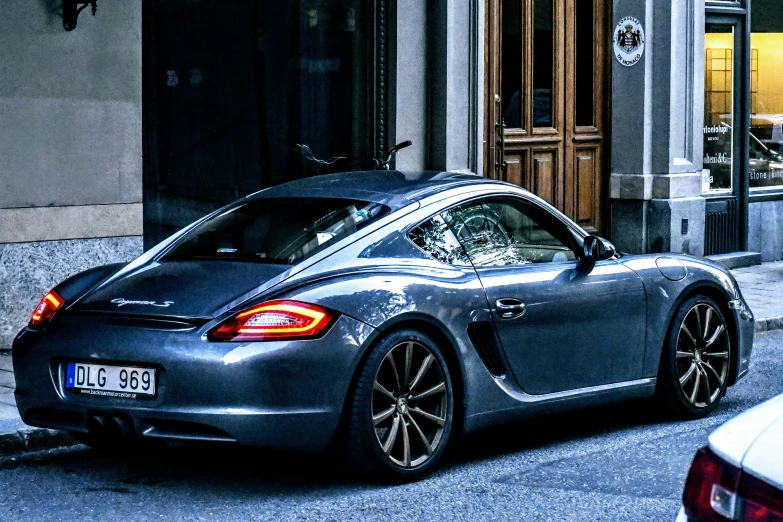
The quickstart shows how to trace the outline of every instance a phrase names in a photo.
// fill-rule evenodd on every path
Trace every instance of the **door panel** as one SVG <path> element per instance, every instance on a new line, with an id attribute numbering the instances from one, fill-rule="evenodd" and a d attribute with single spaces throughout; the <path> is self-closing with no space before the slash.
<path id="1" fill-rule="evenodd" d="M 555 204 L 556 190 L 557 182 L 556 177 L 559 170 L 557 163 L 557 150 L 552 151 L 537 151 L 533 153 L 533 181 L 527 185 L 534 187 L 532 191 L 551 204 Z"/>
<path id="2" fill-rule="evenodd" d="M 524 154 L 512 155 L 506 156 L 506 167 L 504 170 L 504 176 L 501 180 L 520 186 L 523 184 L 523 170 L 528 170 L 522 166 L 526 162 L 527 155 L 523 153 Z"/>
<path id="3" fill-rule="evenodd" d="M 646 298 L 641 278 L 633 271 L 610 259 L 589 265 L 579 261 L 580 244 L 568 226 L 539 205 L 525 199 L 512 197 L 490 197 L 456 206 L 442 213 L 441 217 L 457 238 L 477 273 L 484 288 L 502 346 L 514 376 L 523 390 L 531 394 L 542 394 L 632 380 L 641 377 L 646 333 Z"/>
<path id="4" fill-rule="evenodd" d="M 641 378 L 645 341 L 646 309 L 644 289 L 641 280 L 633 271 L 612 260 L 598 262 L 590 271 L 578 262 L 533 264 L 508 267 L 476 268 L 485 289 L 503 348 L 512 371 L 520 387 L 527 393 L 537 395 L 627 381 Z M 496 314 L 496 300 L 515 297 L 525 303 L 526 312 L 516 319 L 502 319 Z"/>
<path id="5" fill-rule="evenodd" d="M 486 172 L 490 175 L 519 185 L 542 197 L 591 232 L 605 231 L 603 181 L 605 174 L 603 147 L 605 142 L 605 107 L 608 102 L 608 66 L 606 62 L 607 49 L 602 39 L 611 2 L 607 0 L 487 0 L 487 88 Z M 509 162 L 517 159 L 522 175 L 508 173 Z M 588 153 L 593 165 L 583 164 Z"/>
<path id="6" fill-rule="evenodd" d="M 600 185 L 598 181 L 600 177 L 600 152 L 598 148 L 581 148 L 576 150 L 576 171 L 573 184 L 575 192 L 573 199 L 575 208 L 573 212 L 574 220 L 581 226 L 585 227 L 590 225 L 591 221 L 598 211 L 596 207 L 596 202 L 600 197 Z"/>

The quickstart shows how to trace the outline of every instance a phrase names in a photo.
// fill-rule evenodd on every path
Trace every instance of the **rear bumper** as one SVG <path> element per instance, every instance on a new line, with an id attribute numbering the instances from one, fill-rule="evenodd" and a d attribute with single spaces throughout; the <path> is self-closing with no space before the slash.
<path id="1" fill-rule="evenodd" d="M 753 314 L 744 299 L 740 298 L 729 302 L 729 308 L 731 309 L 737 328 L 737 341 L 738 349 L 736 371 L 730 384 L 734 384 L 746 375 L 749 369 L 753 347 L 755 327 L 755 322 Z"/>
<path id="2" fill-rule="evenodd" d="M 313 452 L 323 450 L 334 436 L 355 369 L 372 327 L 343 315 L 322 339 L 288 342 L 243 343 L 203 341 L 199 328 L 172 330 L 86 317 L 65 317 L 42 332 L 24 331 L 13 343 L 13 361 L 17 386 L 15 397 L 22 421 L 33 426 L 85 432 L 104 421 L 134 436 L 165 439 L 233 442 L 270 448 Z M 65 364 L 70 361 L 147 366 L 155 366 L 158 376 L 158 394 L 152 399 L 131 399 L 85 395 L 65 388 Z"/>

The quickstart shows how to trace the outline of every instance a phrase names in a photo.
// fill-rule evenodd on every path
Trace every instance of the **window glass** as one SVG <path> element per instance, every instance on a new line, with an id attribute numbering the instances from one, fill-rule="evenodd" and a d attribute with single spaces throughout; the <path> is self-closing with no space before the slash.
<path id="1" fill-rule="evenodd" d="M 716 193 L 731 193 L 733 184 L 734 136 L 733 128 L 734 100 L 733 64 L 734 56 L 734 25 L 724 25 L 708 24 L 706 28 L 705 41 L 706 52 L 705 61 L 705 111 L 703 135 L 704 152 L 703 163 L 702 189 L 705 194 Z"/>
<path id="2" fill-rule="evenodd" d="M 575 117 L 577 126 L 594 126 L 594 85 L 595 81 L 594 66 L 594 50 L 601 45 L 596 41 L 594 33 L 594 0 L 578 0 L 575 4 L 576 46 L 576 62 L 575 66 L 576 78 L 575 107 L 576 113 Z"/>
<path id="3" fill-rule="evenodd" d="M 244 195 L 288 181 L 333 172 L 368 168 L 373 151 L 372 126 L 376 116 L 372 100 L 374 71 L 378 65 L 373 58 L 375 3 L 363 0 L 149 0 L 150 24 L 143 43 L 151 65 L 144 75 L 149 149 L 145 150 L 144 213 L 145 245 L 152 245 L 200 217 Z"/>
<path id="4" fill-rule="evenodd" d="M 553 0 L 533 0 L 533 19 L 534 23 L 533 52 L 533 127 L 553 127 L 552 108 L 552 93 L 554 73 L 553 53 L 554 51 Z"/>
<path id="5" fill-rule="evenodd" d="M 502 0 L 502 59 L 501 90 L 503 98 L 502 105 L 504 122 L 508 128 L 519 128 L 524 127 L 522 113 L 523 95 L 521 91 L 522 87 L 522 66 L 523 62 L 522 53 L 523 46 L 522 41 L 522 2 L 518 0 Z"/>
<path id="6" fill-rule="evenodd" d="M 201 224 L 188 234 L 185 239 L 163 258 L 164 260 L 193 259 L 202 259 L 284 264 L 295 264 L 315 254 L 330 245 L 356 232 L 388 212 L 389 208 L 382 205 L 354 200 L 317 198 L 288 199 L 283 198 L 257 200 L 229 210 Z"/>
<path id="7" fill-rule="evenodd" d="M 409 237 L 412 242 L 427 254 L 433 258 L 444 263 L 460 266 L 470 265 L 470 262 L 464 250 L 460 244 L 456 239 L 443 219 L 439 215 L 418 226 L 409 233 Z"/>
<path id="8" fill-rule="evenodd" d="M 444 219 L 464 247 L 474 266 L 498 266 L 570 261 L 577 260 L 575 240 L 564 224 L 543 211 L 524 201 L 508 198 L 498 198 L 458 206 L 443 213 Z"/>
<path id="9" fill-rule="evenodd" d="M 774 188 L 783 188 L 783 160 L 781 146 L 783 142 L 783 75 L 781 67 L 783 60 L 783 12 L 780 8 L 780 0 L 754 0 L 751 15 L 751 91 L 750 162 L 749 185 L 751 190 L 760 190 Z"/>

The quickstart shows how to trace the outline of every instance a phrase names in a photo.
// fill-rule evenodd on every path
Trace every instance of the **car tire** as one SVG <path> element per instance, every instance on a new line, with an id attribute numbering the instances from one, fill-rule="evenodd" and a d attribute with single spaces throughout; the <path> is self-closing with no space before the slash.
<path id="1" fill-rule="evenodd" d="M 657 394 L 660 402 L 667 412 L 680 419 L 697 419 L 706 416 L 717 408 L 727 388 L 731 368 L 732 344 L 727 322 L 719 305 L 712 299 L 703 295 L 696 295 L 689 298 L 680 306 L 672 321 L 663 350 L 658 376 Z"/>
<path id="2" fill-rule="evenodd" d="M 353 394 L 349 396 L 343 455 L 348 468 L 368 478 L 384 482 L 403 483 L 416 480 L 432 470 L 443 455 L 451 433 L 454 417 L 454 401 L 452 381 L 446 361 L 438 345 L 424 333 L 409 328 L 392 332 L 381 339 L 372 347 L 359 371 Z"/>

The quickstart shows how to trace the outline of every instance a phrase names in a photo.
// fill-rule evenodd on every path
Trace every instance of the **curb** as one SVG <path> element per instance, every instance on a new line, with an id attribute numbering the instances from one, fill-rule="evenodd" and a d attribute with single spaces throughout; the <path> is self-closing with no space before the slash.
<path id="1" fill-rule="evenodd" d="M 769 318 L 759 319 L 755 320 L 755 332 L 763 332 L 783 329 L 783 316 Z"/>
<path id="2" fill-rule="evenodd" d="M 0 458 L 17 456 L 21 454 L 77 445 L 78 443 L 65 432 L 41 428 L 34 428 L 27 426 L 17 419 L 0 421 Z"/>

